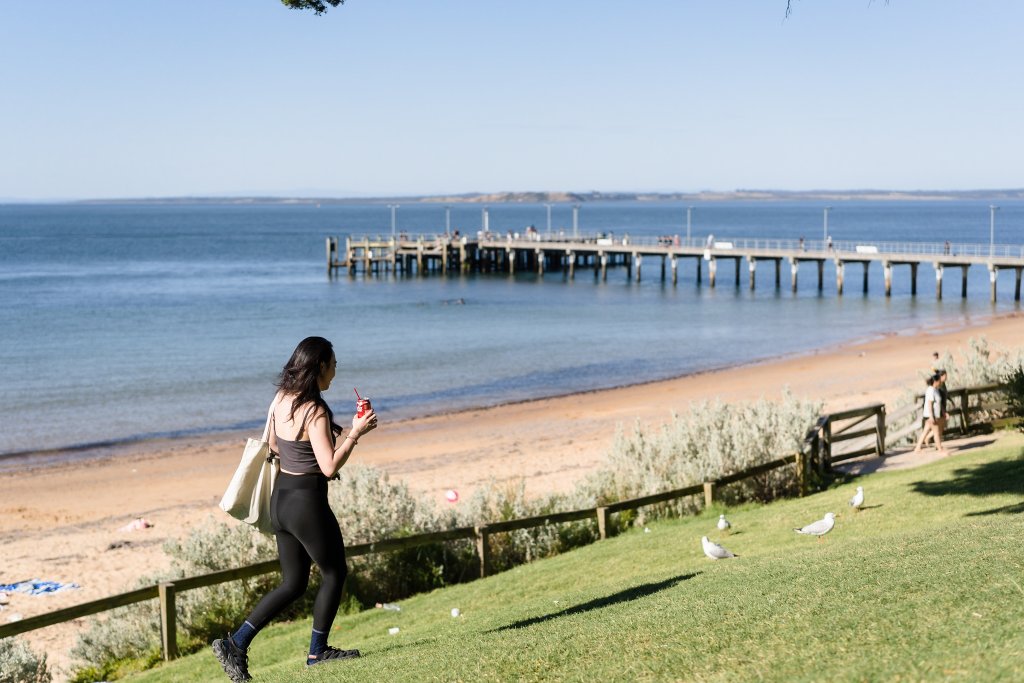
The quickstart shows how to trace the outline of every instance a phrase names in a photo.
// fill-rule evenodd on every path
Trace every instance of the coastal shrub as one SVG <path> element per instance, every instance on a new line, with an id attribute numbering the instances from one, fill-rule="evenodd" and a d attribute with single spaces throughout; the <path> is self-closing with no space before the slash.
<path id="1" fill-rule="evenodd" d="M 401 537 L 456 527 L 460 523 L 453 513 L 441 514 L 430 501 L 412 493 L 405 483 L 393 483 L 385 472 L 371 467 L 356 465 L 342 468 L 338 482 L 332 482 L 328 490 L 329 503 L 339 520 L 347 545 Z M 469 541 L 451 541 L 395 551 L 349 558 L 350 575 L 346 583 L 347 592 L 362 605 L 393 601 L 409 595 L 465 580 L 474 570 L 474 544 Z"/>
<path id="2" fill-rule="evenodd" d="M 161 660 L 159 609 L 156 602 L 152 600 L 112 610 L 94 619 L 88 628 L 80 634 L 71 652 L 73 670 L 70 680 L 74 683 L 90 683 L 103 680 L 115 680 L 131 673 L 149 668 Z M 141 580 L 138 587 L 152 585 L 153 581 Z"/>
<path id="3" fill-rule="evenodd" d="M 38 655 L 25 643 L 20 639 L 12 637 L 0 639 L 0 683 L 51 683 L 52 675 L 47 665 L 45 653 Z"/>
<path id="4" fill-rule="evenodd" d="M 147 601 L 130 606 L 116 609 L 95 620 L 80 635 L 71 655 L 77 666 L 74 681 L 113 680 L 132 672 L 151 667 L 161 660 L 159 617 L 159 608 L 156 601 Z M 218 523 L 211 518 L 207 523 L 194 528 L 182 539 L 165 543 L 164 550 L 171 558 L 171 568 L 165 572 L 143 577 L 137 582 L 137 588 L 177 579 L 250 564 L 276 557 L 276 545 L 273 538 L 257 533 L 245 525 Z M 277 583 L 278 575 L 271 574 L 178 593 L 176 599 L 179 628 L 179 647 L 182 652 L 193 652 L 237 625 L 260 597 Z M 290 613 L 293 617 L 308 610 L 308 605 L 298 605 Z"/>
<path id="5" fill-rule="evenodd" d="M 638 422 L 629 433 L 619 430 L 609 452 L 606 468 L 585 479 L 581 485 L 580 498 L 592 500 L 599 504 L 692 485 L 799 452 L 803 449 L 805 435 L 821 413 L 821 402 L 798 399 L 786 390 L 780 400 L 762 399 L 754 402 L 729 404 L 720 401 L 695 403 L 685 415 L 673 414 L 669 422 L 653 430 L 645 430 Z M 793 488 L 792 472 L 783 468 L 729 486 L 721 492 L 723 501 L 728 503 L 751 499 L 769 500 Z M 699 508 L 702 498 L 692 497 L 668 503 L 647 513 L 655 515 L 692 513 Z"/>
<path id="6" fill-rule="evenodd" d="M 556 494 L 534 498 L 527 497 L 525 481 L 499 482 L 492 479 L 486 485 L 479 487 L 458 511 L 459 525 L 466 526 L 482 523 L 492 523 L 565 511 L 571 509 L 565 496 Z M 491 534 L 489 538 L 489 548 L 492 570 L 501 571 L 523 563 L 554 555 L 593 540 L 597 535 L 586 531 L 593 525 L 564 524 L 542 526 Z"/>
<path id="7" fill-rule="evenodd" d="M 1007 385 L 1007 401 L 1009 414 L 1016 419 L 1014 426 L 1020 431 L 1024 432 L 1024 365 L 1019 365 L 1011 371 L 1003 378 L 1003 382 Z"/>
<path id="8" fill-rule="evenodd" d="M 166 575 L 150 578 L 149 583 L 204 574 L 220 570 L 248 565 L 277 558 L 276 543 L 274 537 L 261 534 L 244 524 L 224 524 L 209 518 L 206 523 L 192 529 L 184 538 L 167 542 L 163 548 L 171 558 L 171 568 Z M 182 592 L 176 595 L 176 604 L 179 620 L 179 646 L 182 651 L 192 651 L 202 647 L 216 637 L 221 637 L 240 622 L 262 596 L 279 584 L 279 574 L 273 573 Z M 298 616 L 307 612 L 310 605 L 303 603 L 290 607 L 285 618 Z M 318 582 L 318 575 L 314 572 L 311 583 Z"/>

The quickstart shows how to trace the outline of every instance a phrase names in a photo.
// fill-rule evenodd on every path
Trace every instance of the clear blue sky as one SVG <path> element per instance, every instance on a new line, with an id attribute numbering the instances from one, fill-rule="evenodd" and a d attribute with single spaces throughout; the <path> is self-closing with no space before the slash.
<path id="1" fill-rule="evenodd" d="M 241 194 L 352 196 L 514 190 L 728 190 L 740 188 L 813 189 L 968 189 L 1024 187 L 1024 3 L 1019 0 L 794 0 L 794 14 L 784 20 L 785 0 L 518 0 L 354 0 L 321 16 L 286 9 L 276 0 L 54 0 L 0 3 L 0 199 L 39 199 Z"/>

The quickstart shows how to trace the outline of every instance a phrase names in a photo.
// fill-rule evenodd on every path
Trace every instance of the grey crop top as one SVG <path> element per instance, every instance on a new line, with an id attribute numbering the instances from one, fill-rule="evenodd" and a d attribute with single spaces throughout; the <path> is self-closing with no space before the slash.
<path id="1" fill-rule="evenodd" d="M 289 472 L 301 474 L 323 474 L 315 456 L 311 442 L 307 441 L 292 441 L 284 439 L 275 433 L 276 436 L 281 469 Z"/>

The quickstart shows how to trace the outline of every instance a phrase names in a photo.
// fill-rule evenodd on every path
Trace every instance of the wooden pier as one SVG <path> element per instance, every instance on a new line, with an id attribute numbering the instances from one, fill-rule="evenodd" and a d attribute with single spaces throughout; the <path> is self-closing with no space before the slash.
<path id="1" fill-rule="evenodd" d="M 895 267 L 906 267 L 912 295 L 916 296 L 919 268 L 926 265 L 934 273 L 936 299 L 942 299 L 945 270 L 960 269 L 960 296 L 967 298 L 969 269 L 974 265 L 988 269 L 991 301 L 995 302 L 1000 271 L 1015 272 L 1014 299 L 1020 301 L 1024 245 L 988 245 L 956 243 L 834 242 L 752 238 L 681 240 L 674 238 L 545 235 L 505 236 L 486 234 L 474 238 L 439 235 L 344 238 L 344 249 L 338 237 L 326 238 L 327 269 L 329 277 L 345 269 L 351 276 L 361 270 L 364 274 L 397 273 L 412 275 L 532 271 L 542 275 L 547 271 L 561 271 L 567 279 L 574 279 L 578 269 L 592 269 L 595 280 L 605 281 L 610 267 L 625 267 L 627 279 L 642 280 L 644 264 L 653 263 L 661 280 L 677 284 L 682 263 L 694 269 L 697 283 L 702 284 L 706 275 L 708 286 L 716 287 L 719 263 L 726 262 L 738 288 L 746 269 L 749 289 L 755 290 L 758 264 L 774 265 L 774 287 L 781 290 L 784 264 L 789 266 L 789 288 L 797 292 L 800 263 L 816 263 L 816 285 L 819 292 L 825 289 L 825 265 L 832 262 L 838 296 L 844 294 L 847 267 L 861 266 L 863 292 L 868 293 L 870 267 L 874 264 L 883 269 L 885 294 L 890 297 Z"/>

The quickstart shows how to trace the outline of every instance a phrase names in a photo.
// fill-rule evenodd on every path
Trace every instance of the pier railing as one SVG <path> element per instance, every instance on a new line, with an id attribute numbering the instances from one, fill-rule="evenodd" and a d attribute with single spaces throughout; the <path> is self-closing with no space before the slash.
<path id="1" fill-rule="evenodd" d="M 514 234 L 486 233 L 470 236 L 455 237 L 441 233 L 426 233 L 410 236 L 368 235 L 350 238 L 351 243 L 357 246 L 365 242 L 376 248 L 413 248 L 417 245 L 455 245 L 459 243 L 502 244 L 523 248 L 578 244 L 608 247 L 610 251 L 623 247 L 673 247 L 691 249 L 709 249 L 720 252 L 741 250 L 792 252 L 795 257 L 804 252 L 817 255 L 842 254 L 875 254 L 901 256 L 934 257 L 938 259 L 962 257 L 976 259 L 990 257 L 1004 259 L 1024 259 L 1024 245 L 951 242 L 927 242 L 860 240 L 835 240 L 775 238 L 709 235 L 689 238 L 675 234 L 634 236 L 627 233 L 579 233 L 572 235 L 561 232 L 515 233 Z"/>
<path id="2" fill-rule="evenodd" d="M 792 465 L 796 488 L 800 495 L 807 493 L 835 463 L 869 455 L 884 456 L 887 443 L 894 443 L 918 426 L 917 420 L 906 433 L 888 434 L 886 405 L 877 403 L 822 416 L 809 431 L 801 451 L 711 480 L 680 488 L 577 510 L 481 524 L 346 546 L 346 555 L 352 557 L 399 550 L 453 540 L 475 540 L 481 578 L 492 574 L 490 543 L 492 535 L 522 529 L 594 519 L 600 540 L 607 538 L 611 529 L 611 515 L 692 496 L 702 496 L 705 507 L 713 504 L 721 487 Z M 276 559 L 174 580 L 46 613 L 0 626 L 0 639 L 153 599 L 159 600 L 163 658 L 167 660 L 178 658 L 176 593 L 259 576 L 279 571 L 279 561 Z M 971 423 L 971 415 L 982 415 L 1003 404 L 997 397 L 1006 389 L 1001 385 L 988 385 L 951 391 L 950 397 L 959 408 L 960 430 L 965 431 Z M 894 417 L 906 417 L 905 410 L 889 416 L 889 425 Z M 919 400 L 909 407 L 918 411 Z M 973 397 L 975 405 L 968 405 Z"/>

